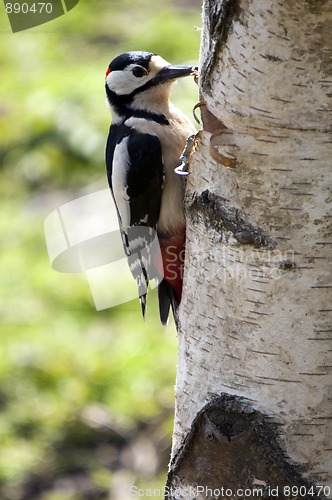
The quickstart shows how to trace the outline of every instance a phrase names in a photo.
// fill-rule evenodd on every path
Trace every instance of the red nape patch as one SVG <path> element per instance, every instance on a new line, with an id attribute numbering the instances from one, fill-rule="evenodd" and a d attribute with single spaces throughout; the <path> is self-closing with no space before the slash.
<path id="1" fill-rule="evenodd" d="M 109 67 L 108 67 L 106 71 L 106 74 L 105 79 L 111 71 Z"/>

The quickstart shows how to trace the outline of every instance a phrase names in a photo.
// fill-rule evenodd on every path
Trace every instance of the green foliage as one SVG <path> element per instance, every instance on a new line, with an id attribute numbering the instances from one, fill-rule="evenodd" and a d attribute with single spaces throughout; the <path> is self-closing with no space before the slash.
<path id="1" fill-rule="evenodd" d="M 104 100 L 104 72 L 112 57 L 126 50 L 147 50 L 158 53 L 173 63 L 197 62 L 198 57 L 200 13 L 199 2 L 164 2 L 159 5 L 146 0 L 97 1 L 82 0 L 72 11 L 48 24 L 13 35 L 5 16 L 0 21 L 1 54 L 0 105 L 0 228 L 1 232 L 0 249 L 1 344 L 0 355 L 0 498 L 4 500 L 68 500 L 114 498 L 130 498 L 129 487 L 134 483 L 142 487 L 161 487 L 165 482 L 172 426 L 176 354 L 176 338 L 173 325 L 163 329 L 158 321 L 156 293 L 150 293 L 148 322 L 142 321 L 137 300 L 109 310 L 96 312 L 85 275 L 60 274 L 53 271 L 48 260 L 43 233 L 43 220 L 53 209 L 80 196 L 82 188 L 105 179 L 104 146 L 110 119 Z M 197 95 L 192 81 L 182 81 L 174 90 L 175 102 L 189 114 Z M 118 493 L 127 484 L 127 493 Z"/>

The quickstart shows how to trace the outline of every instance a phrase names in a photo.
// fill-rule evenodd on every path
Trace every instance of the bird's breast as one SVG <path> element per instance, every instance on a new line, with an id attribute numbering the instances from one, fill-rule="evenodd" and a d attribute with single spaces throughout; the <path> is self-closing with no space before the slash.
<path id="1" fill-rule="evenodd" d="M 177 108 L 172 108 L 170 112 L 165 115 L 169 123 L 168 125 L 163 125 L 154 121 L 132 117 L 126 121 L 126 125 L 131 127 L 140 133 L 156 135 L 159 139 L 161 144 L 163 159 L 165 179 L 163 189 L 160 214 L 158 222 L 158 231 L 166 235 L 180 233 L 183 231 L 185 224 L 183 205 L 184 189 L 184 179 L 173 171 L 179 164 L 181 155 L 185 146 L 188 136 L 196 132 L 194 127 L 185 116 Z"/>

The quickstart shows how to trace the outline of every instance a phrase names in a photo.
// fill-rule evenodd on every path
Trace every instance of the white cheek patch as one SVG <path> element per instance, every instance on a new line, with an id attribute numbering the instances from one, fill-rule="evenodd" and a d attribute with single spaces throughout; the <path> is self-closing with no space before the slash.
<path id="1" fill-rule="evenodd" d="M 136 85 L 135 78 L 130 71 L 123 70 L 121 71 L 111 71 L 106 78 L 106 83 L 110 90 L 114 92 L 118 95 L 124 95 L 129 94 L 135 89 Z"/>
<path id="2" fill-rule="evenodd" d="M 157 54 L 156 56 L 152 56 L 149 65 L 149 73 L 142 77 L 135 77 L 132 72 L 133 68 L 135 68 L 138 64 L 129 64 L 124 70 L 112 71 L 106 76 L 106 82 L 110 90 L 114 92 L 118 95 L 126 95 L 130 94 L 138 88 L 142 86 L 155 77 L 158 72 L 163 68 L 169 66 L 169 63 Z"/>
<path id="3" fill-rule="evenodd" d="M 149 74 L 140 78 L 133 75 L 132 70 L 138 64 L 130 64 L 123 70 L 116 71 L 112 71 L 108 74 L 106 78 L 106 82 L 110 90 L 114 92 L 118 95 L 126 95 L 130 94 L 139 87 L 143 85 L 152 78 L 150 74 Z"/>

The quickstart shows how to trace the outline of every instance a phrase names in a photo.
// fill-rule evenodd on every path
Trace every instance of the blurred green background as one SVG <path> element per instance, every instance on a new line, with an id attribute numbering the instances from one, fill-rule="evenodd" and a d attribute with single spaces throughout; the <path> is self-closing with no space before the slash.
<path id="1" fill-rule="evenodd" d="M 3 3 L 0 7 L 1 68 L 0 89 L 0 209 L 1 247 L 0 261 L 1 327 L 0 368 L 0 500 L 30 500 L 129 499 L 131 486 L 147 489 L 161 488 L 165 484 L 173 423 L 177 344 L 174 324 L 164 328 L 159 325 L 155 292 L 150 294 L 148 318 L 145 324 L 141 318 L 138 300 L 97 313 L 85 275 L 59 274 L 51 268 L 46 250 L 43 226 L 45 217 L 54 209 L 90 191 L 106 188 L 104 148 L 110 121 L 104 98 L 104 78 L 106 68 L 113 57 L 126 50 L 146 50 L 158 53 L 173 63 L 197 63 L 200 38 L 200 0 L 165 0 L 161 3 L 141 0 L 100 0 L 93 2 L 82 0 L 72 11 L 48 24 L 12 35 Z M 174 87 L 173 101 L 190 116 L 197 92 L 192 79 L 184 79 Z M 152 498 L 149 490 L 139 498 Z"/>

